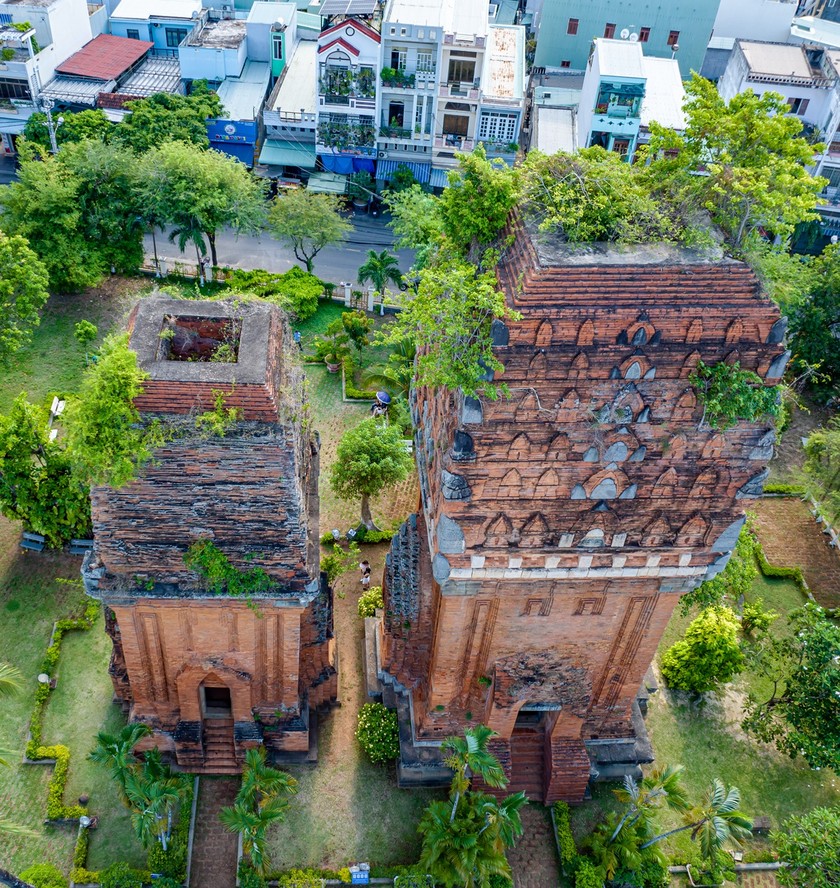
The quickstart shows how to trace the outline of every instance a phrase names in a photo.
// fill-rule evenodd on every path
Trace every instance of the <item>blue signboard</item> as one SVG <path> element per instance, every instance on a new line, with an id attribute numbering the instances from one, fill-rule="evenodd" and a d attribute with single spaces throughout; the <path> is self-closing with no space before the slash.
<path id="1" fill-rule="evenodd" d="M 361 884 L 365 885 L 369 884 L 370 878 L 370 873 L 368 869 L 363 870 L 355 868 L 351 868 L 351 885 Z"/>

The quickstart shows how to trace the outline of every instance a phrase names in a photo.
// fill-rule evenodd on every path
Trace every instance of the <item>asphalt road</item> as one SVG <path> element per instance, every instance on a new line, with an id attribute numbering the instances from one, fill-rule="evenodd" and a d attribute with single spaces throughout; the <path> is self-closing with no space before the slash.
<path id="1" fill-rule="evenodd" d="M 16 169 L 14 161 L 10 158 L 6 157 L 2 157 L 0 160 L 0 185 L 9 183 L 17 179 Z"/>
<path id="2" fill-rule="evenodd" d="M 393 251 L 393 236 L 384 219 L 365 215 L 353 216 L 353 230 L 347 240 L 338 246 L 324 248 L 314 259 L 314 271 L 320 278 L 337 283 L 344 280 L 356 280 L 358 268 L 365 260 L 368 249 L 378 251 L 388 249 L 398 257 L 401 270 L 407 273 L 415 256 L 412 250 Z M 284 272 L 297 263 L 292 251 L 266 235 L 258 236 L 238 236 L 229 230 L 217 234 L 217 252 L 219 265 L 247 269 L 261 268 L 269 271 Z M 156 236 L 158 255 L 172 261 L 195 263 L 195 249 L 189 245 L 184 254 L 159 231 Z M 148 234 L 145 239 L 146 254 L 153 257 L 152 237 Z"/>

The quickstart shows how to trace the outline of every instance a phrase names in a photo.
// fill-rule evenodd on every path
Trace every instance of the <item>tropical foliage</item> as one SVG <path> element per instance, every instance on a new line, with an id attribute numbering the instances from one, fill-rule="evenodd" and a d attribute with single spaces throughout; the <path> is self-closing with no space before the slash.
<path id="1" fill-rule="evenodd" d="M 307 272 L 312 272 L 315 258 L 324 247 L 342 242 L 351 230 L 351 225 L 340 216 L 338 200 L 334 196 L 316 193 L 303 189 L 294 189 L 275 199 L 268 213 L 268 229 L 271 235 L 291 248 L 299 262 L 303 263 Z"/>
<path id="2" fill-rule="evenodd" d="M 389 709 L 380 703 L 365 703 L 360 710 L 356 732 L 356 738 L 372 763 L 385 763 L 393 760 L 399 756 L 399 734 L 397 714 L 395 710 Z"/>
<path id="3" fill-rule="evenodd" d="M 713 428 L 724 431 L 741 421 L 755 421 L 764 416 L 778 416 L 780 412 L 780 399 L 777 387 L 767 387 L 756 373 L 741 369 L 739 361 L 730 364 L 723 362 L 710 366 L 699 360 L 694 372 L 689 376 L 689 382 L 693 386 L 704 409 L 703 420 Z"/>
<path id="4" fill-rule="evenodd" d="M 402 281 L 402 277 L 397 258 L 385 250 L 378 253 L 373 250 L 368 250 L 366 262 L 358 269 L 358 283 L 364 284 L 369 282 L 377 293 L 384 295 L 389 282 L 398 287 Z"/>
<path id="5" fill-rule="evenodd" d="M 824 427 L 812 432 L 805 444 L 805 474 L 809 493 L 819 502 L 832 521 L 840 517 L 840 419 L 835 418 Z"/>
<path id="6" fill-rule="evenodd" d="M 48 272 L 24 237 L 17 235 L 8 236 L 0 230 L 0 367 L 7 366 L 10 358 L 31 341 L 33 329 L 40 324 L 40 313 L 47 301 Z"/>
<path id="7" fill-rule="evenodd" d="M 792 817 L 784 823 L 783 828 L 772 833 L 770 838 L 782 861 L 787 865 L 776 873 L 776 877 L 783 888 L 835 888 L 840 882 L 840 855 L 836 852 L 840 846 L 840 805 L 832 808 L 816 808 L 804 815 Z"/>

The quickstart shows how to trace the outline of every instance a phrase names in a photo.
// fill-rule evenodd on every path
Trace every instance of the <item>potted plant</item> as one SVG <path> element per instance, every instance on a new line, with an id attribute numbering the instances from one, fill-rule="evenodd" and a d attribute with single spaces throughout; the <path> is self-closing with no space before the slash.
<path id="1" fill-rule="evenodd" d="M 343 362 L 350 355 L 349 338 L 340 319 L 334 321 L 326 328 L 324 337 L 316 337 L 314 343 L 316 356 L 325 363 L 330 373 L 337 373 L 340 369 Z"/>
<path id="2" fill-rule="evenodd" d="M 354 207 L 362 209 L 367 207 L 369 202 L 373 185 L 373 181 L 369 173 L 359 171 L 348 178 L 348 193 L 353 203 Z"/>

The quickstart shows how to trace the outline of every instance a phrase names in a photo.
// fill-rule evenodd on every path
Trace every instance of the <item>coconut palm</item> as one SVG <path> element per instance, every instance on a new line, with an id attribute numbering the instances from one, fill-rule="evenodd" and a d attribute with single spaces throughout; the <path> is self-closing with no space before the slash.
<path id="1" fill-rule="evenodd" d="M 23 677 L 18 669 L 10 664 L 0 663 L 0 699 L 11 697 L 19 693 L 22 688 Z"/>
<path id="2" fill-rule="evenodd" d="M 690 808 L 680 779 L 684 769 L 682 765 L 670 765 L 663 768 L 655 768 L 639 782 L 629 775 L 625 777 L 623 787 L 613 791 L 616 798 L 628 807 L 610 836 L 611 842 L 616 840 L 620 831 L 626 826 L 632 826 L 638 823 L 643 827 L 647 827 L 651 818 L 661 804 L 682 814 Z"/>
<path id="3" fill-rule="evenodd" d="M 164 777 L 153 776 L 147 771 L 129 770 L 126 776 L 125 785 L 126 796 L 133 810 L 131 819 L 138 837 L 145 848 L 149 848 L 156 842 L 160 843 L 164 851 L 167 851 L 175 810 L 186 792 L 186 783 L 182 776 L 169 775 Z"/>
<path id="4" fill-rule="evenodd" d="M 242 777 L 242 784 L 236 801 L 252 808 L 261 804 L 268 798 L 277 797 L 288 808 L 288 802 L 281 794 L 292 795 L 297 792 L 297 781 L 288 774 L 267 764 L 265 747 L 259 747 L 246 751 Z"/>
<path id="5" fill-rule="evenodd" d="M 454 771 L 450 791 L 452 803 L 450 822 L 454 821 L 461 796 L 470 788 L 470 776 L 478 776 L 489 786 L 498 788 L 506 786 L 507 778 L 497 758 L 487 750 L 487 742 L 497 733 L 483 724 L 472 728 L 466 728 L 464 738 L 454 736 L 445 739 L 442 744 L 443 751 L 448 754 L 444 760 L 445 764 Z"/>
<path id="6" fill-rule="evenodd" d="M 127 778 L 132 769 L 137 763 L 133 753 L 134 748 L 139 741 L 152 733 L 150 728 L 146 725 L 138 722 L 126 725 L 115 735 L 104 732 L 97 733 L 97 746 L 89 753 L 88 758 L 93 761 L 108 766 L 114 779 L 119 783 L 123 797 L 127 802 L 126 785 Z"/>
<path id="7" fill-rule="evenodd" d="M 288 806 L 288 801 L 280 796 L 270 796 L 257 806 L 251 807 L 238 800 L 233 806 L 221 809 L 219 816 L 222 823 L 229 831 L 239 834 L 242 839 L 243 852 L 249 856 L 252 867 L 263 875 L 268 871 L 270 863 L 266 837 L 267 830 L 272 824 L 283 820 Z"/>
<path id="8" fill-rule="evenodd" d="M 366 262 L 358 269 L 358 283 L 363 284 L 369 282 L 378 293 L 384 294 L 389 281 L 398 287 L 402 280 L 402 273 L 400 272 L 397 258 L 385 250 L 378 253 L 369 249 Z"/>

